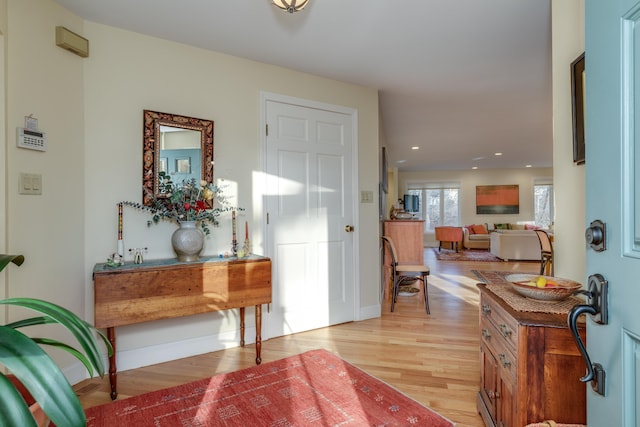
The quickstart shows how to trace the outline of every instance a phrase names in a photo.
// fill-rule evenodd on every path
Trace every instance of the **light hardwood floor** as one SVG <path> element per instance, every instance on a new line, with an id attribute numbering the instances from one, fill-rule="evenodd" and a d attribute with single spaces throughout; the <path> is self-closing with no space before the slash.
<path id="1" fill-rule="evenodd" d="M 479 385 L 479 348 L 477 279 L 471 270 L 493 270 L 531 272 L 539 272 L 539 262 L 438 262 L 431 248 L 425 248 L 425 262 L 430 266 L 429 291 L 431 315 L 426 314 L 421 296 L 399 297 L 394 313 L 390 313 L 388 302 L 383 307 L 383 313 L 380 318 L 348 323 L 264 341 L 262 349 L 263 363 L 318 348 L 327 349 L 435 410 L 461 427 L 480 427 L 485 426 L 476 410 L 476 395 Z M 255 350 L 253 344 L 242 348 L 238 347 L 118 373 L 118 387 L 120 399 L 192 381 L 217 374 L 254 366 Z M 75 386 L 84 408 L 110 402 L 108 377 L 83 381 Z"/>

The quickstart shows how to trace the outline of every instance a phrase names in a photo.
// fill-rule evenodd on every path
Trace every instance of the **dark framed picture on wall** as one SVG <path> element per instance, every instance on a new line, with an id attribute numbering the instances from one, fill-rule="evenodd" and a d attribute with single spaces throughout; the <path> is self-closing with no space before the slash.
<path id="1" fill-rule="evenodd" d="M 381 154 L 381 166 L 380 177 L 381 189 L 383 193 L 388 194 L 388 169 L 386 147 L 382 147 Z"/>
<path id="2" fill-rule="evenodd" d="M 585 77 L 585 55 L 583 52 L 571 65 L 571 79 L 572 101 L 573 127 L 573 160 L 576 165 L 585 164 Z"/>

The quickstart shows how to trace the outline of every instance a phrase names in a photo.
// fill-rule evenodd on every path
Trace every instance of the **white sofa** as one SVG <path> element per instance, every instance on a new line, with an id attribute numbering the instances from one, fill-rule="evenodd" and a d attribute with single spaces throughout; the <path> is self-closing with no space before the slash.
<path id="1" fill-rule="evenodd" d="M 505 261 L 514 260 L 541 260 L 541 250 L 539 240 L 534 230 L 498 230 L 490 233 L 490 252 L 497 257 Z"/>

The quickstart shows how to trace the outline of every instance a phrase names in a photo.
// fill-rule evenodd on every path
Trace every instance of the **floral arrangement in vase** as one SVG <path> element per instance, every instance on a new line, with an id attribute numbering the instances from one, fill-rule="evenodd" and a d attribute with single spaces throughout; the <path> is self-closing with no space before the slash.
<path id="1" fill-rule="evenodd" d="M 232 210 L 244 210 L 240 208 L 231 208 L 222 193 L 222 188 L 204 180 L 198 182 L 193 178 L 188 180 L 184 180 L 181 185 L 171 185 L 171 191 L 165 193 L 167 197 L 163 198 L 152 197 L 152 205 L 148 206 L 138 203 L 125 201 L 121 204 L 151 213 L 153 222 L 157 223 L 162 219 L 176 221 L 178 224 L 191 221 L 198 223 L 205 235 L 210 235 L 210 226 L 217 226 L 219 216 L 224 212 Z"/>

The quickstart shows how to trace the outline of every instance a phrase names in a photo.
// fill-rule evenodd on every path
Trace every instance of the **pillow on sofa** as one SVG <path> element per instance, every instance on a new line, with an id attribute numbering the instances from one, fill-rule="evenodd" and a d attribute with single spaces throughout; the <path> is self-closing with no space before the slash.
<path id="1" fill-rule="evenodd" d="M 525 224 L 525 230 L 536 230 L 540 229 L 540 227 L 536 225 L 532 224 Z"/>
<path id="2" fill-rule="evenodd" d="M 510 224 L 508 223 L 495 223 L 494 226 L 496 230 L 507 230 L 511 229 Z"/>
<path id="3" fill-rule="evenodd" d="M 468 230 L 468 234 L 471 235 L 476 233 L 474 229 L 474 225 L 465 225 L 467 226 L 463 226 Z"/>
<path id="4" fill-rule="evenodd" d="M 488 234 L 488 232 L 484 225 L 482 224 L 475 224 L 471 226 L 474 233 L 477 234 Z"/>

